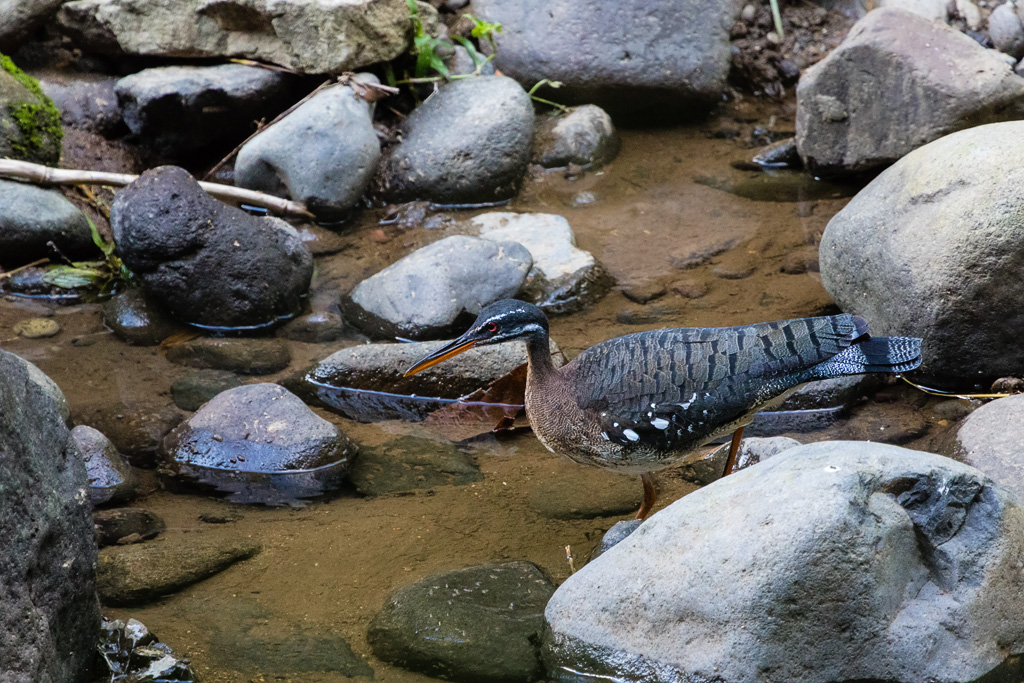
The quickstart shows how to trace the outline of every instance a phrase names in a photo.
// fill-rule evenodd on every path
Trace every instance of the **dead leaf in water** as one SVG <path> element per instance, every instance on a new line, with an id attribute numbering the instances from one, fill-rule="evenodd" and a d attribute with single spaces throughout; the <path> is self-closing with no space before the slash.
<path id="1" fill-rule="evenodd" d="M 473 392 L 433 412 L 424 420 L 424 424 L 442 433 L 452 441 L 461 441 L 487 432 L 498 433 L 516 428 L 516 419 L 524 410 L 527 364 L 522 364 L 486 387 Z"/>

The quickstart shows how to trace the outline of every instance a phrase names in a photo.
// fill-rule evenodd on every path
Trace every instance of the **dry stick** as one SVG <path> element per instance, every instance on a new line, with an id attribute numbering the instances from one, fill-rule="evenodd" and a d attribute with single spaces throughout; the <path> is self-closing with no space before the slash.
<path id="1" fill-rule="evenodd" d="M 0 177 L 19 178 L 43 185 L 64 185 L 93 184 L 115 186 L 124 186 L 134 181 L 138 176 L 133 175 L 68 169 L 59 169 L 29 162 L 0 158 Z M 215 183 L 199 182 L 200 187 L 209 194 L 222 200 L 243 202 L 255 206 L 262 207 L 283 215 L 311 219 L 315 218 L 303 204 L 264 193 Z"/>
<path id="2" fill-rule="evenodd" d="M 49 262 L 49 258 L 44 258 L 16 268 L 10 271 L 0 273 L 0 279 L 11 277 L 14 274 L 26 269 Z"/>

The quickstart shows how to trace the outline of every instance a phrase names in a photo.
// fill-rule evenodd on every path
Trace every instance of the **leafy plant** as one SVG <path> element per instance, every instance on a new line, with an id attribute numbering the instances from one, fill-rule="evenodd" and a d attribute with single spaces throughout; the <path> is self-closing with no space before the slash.
<path id="1" fill-rule="evenodd" d="M 535 101 L 551 106 L 567 113 L 571 109 L 563 105 L 540 97 L 535 94 L 537 90 L 546 85 L 551 88 L 556 89 L 562 86 L 561 81 L 552 81 L 548 79 L 543 79 L 538 82 L 528 91 L 528 95 Z"/>
<path id="2" fill-rule="evenodd" d="M 502 25 L 498 22 L 486 22 L 472 15 L 465 15 L 475 23 L 471 33 L 472 37 L 481 40 L 487 40 L 491 47 L 492 54 L 488 56 L 483 55 L 472 41 L 462 36 L 456 36 L 452 39 L 465 48 L 475 67 L 475 74 L 451 74 L 441 55 L 453 51 L 456 46 L 451 42 L 428 35 L 424 27 L 415 0 L 406 0 L 410 13 L 410 19 L 413 25 L 413 42 L 412 51 L 416 58 L 413 76 L 398 81 L 390 64 L 385 66 L 385 80 L 392 86 L 405 83 L 436 82 L 442 80 L 455 80 L 479 74 L 483 66 L 493 60 L 497 47 L 493 35 L 502 31 Z"/>
<path id="3" fill-rule="evenodd" d="M 72 289 L 93 288 L 98 289 L 101 295 L 109 293 L 120 283 L 130 281 L 132 273 L 115 253 L 115 245 L 113 241 L 108 242 L 102 237 L 93 221 L 87 217 L 94 243 L 104 255 L 104 260 L 72 262 L 68 265 L 58 265 L 48 268 L 43 275 L 44 282 L 63 289 Z"/>
<path id="4" fill-rule="evenodd" d="M 424 29 L 422 21 L 419 16 L 419 9 L 414 0 L 406 0 L 410 11 L 410 18 L 413 24 L 413 46 L 412 50 L 416 56 L 416 61 L 414 77 L 419 78 L 427 77 L 432 69 L 446 77 L 450 76 L 449 71 L 437 51 L 437 47 L 452 46 L 449 42 L 429 35 Z"/>

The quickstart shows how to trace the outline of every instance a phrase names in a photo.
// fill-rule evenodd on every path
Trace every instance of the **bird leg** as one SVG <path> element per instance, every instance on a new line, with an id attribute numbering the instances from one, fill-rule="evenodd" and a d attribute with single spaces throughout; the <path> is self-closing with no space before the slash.
<path id="1" fill-rule="evenodd" d="M 736 462 L 737 453 L 745 426 L 741 426 L 733 433 L 728 457 L 723 476 L 727 476 L 733 472 Z"/>
<path id="2" fill-rule="evenodd" d="M 657 499 L 657 492 L 653 480 L 652 475 L 648 473 L 642 473 L 641 478 L 643 486 L 643 498 L 641 506 L 637 513 L 636 519 L 644 520 L 650 513 Z"/>

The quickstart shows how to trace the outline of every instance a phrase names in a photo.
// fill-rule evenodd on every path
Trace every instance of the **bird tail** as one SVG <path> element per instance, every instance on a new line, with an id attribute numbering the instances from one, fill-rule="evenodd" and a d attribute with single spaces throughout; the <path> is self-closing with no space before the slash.
<path id="1" fill-rule="evenodd" d="M 921 364 L 921 339 L 909 337 L 876 337 L 857 342 L 829 360 L 814 366 L 814 373 L 818 379 L 867 373 L 902 373 L 918 368 Z"/>

